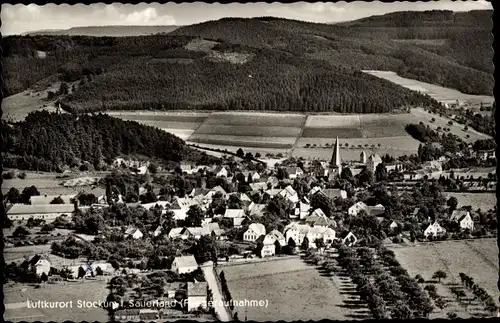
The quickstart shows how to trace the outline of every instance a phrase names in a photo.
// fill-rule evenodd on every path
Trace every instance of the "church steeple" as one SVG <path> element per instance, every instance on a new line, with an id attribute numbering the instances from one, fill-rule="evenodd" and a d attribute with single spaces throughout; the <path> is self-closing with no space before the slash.
<path id="1" fill-rule="evenodd" d="M 341 163 L 339 147 L 339 140 L 337 136 L 335 143 L 331 161 L 330 162 L 330 163 L 332 167 L 337 166 L 335 167 L 340 168 L 341 167 Z"/>

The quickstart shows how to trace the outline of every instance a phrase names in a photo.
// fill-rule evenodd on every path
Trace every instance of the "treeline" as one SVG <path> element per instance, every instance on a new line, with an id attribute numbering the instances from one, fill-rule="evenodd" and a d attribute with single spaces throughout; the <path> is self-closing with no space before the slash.
<path id="1" fill-rule="evenodd" d="M 256 56 L 248 63 L 237 66 L 230 63 L 218 63 L 203 59 L 193 61 L 189 64 L 178 64 L 163 60 L 145 60 L 140 57 L 130 60 L 122 66 L 111 67 L 101 76 L 79 88 L 76 93 L 68 95 L 62 102 L 63 108 L 73 112 L 87 112 L 104 110 L 141 109 L 168 110 L 178 109 L 219 110 L 264 110 L 287 111 L 334 111 L 346 113 L 372 113 L 389 112 L 404 106 L 438 106 L 437 102 L 428 97 L 367 74 L 345 68 L 336 68 L 325 62 L 298 57 L 285 53 L 269 50 L 255 50 Z"/>
<path id="2" fill-rule="evenodd" d="M 183 160 L 188 160 L 208 162 L 214 158 L 189 147 L 179 138 L 161 130 L 131 121 L 125 121 L 100 114 L 75 116 L 70 114 L 57 114 L 44 111 L 29 114 L 24 121 L 10 126 L 2 119 L 2 134 L 5 139 L 2 149 L 4 156 L 4 167 L 45 171 L 61 171 L 64 166 L 77 167 L 86 164 L 99 169 L 105 164 L 110 164 L 116 157 L 124 155 L 138 155 L 160 159 L 164 161 L 179 162 Z"/>

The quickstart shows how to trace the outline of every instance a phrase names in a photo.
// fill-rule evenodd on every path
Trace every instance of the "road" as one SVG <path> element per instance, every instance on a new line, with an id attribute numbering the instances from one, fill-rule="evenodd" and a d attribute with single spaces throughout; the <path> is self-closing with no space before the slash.
<path id="1" fill-rule="evenodd" d="M 209 287 L 212 292 L 213 298 L 213 303 L 215 311 L 219 320 L 223 322 L 228 322 L 233 320 L 230 314 L 230 310 L 224 306 L 223 298 L 218 284 L 212 264 L 205 264 L 201 266 L 203 271 L 205 279 Z"/>

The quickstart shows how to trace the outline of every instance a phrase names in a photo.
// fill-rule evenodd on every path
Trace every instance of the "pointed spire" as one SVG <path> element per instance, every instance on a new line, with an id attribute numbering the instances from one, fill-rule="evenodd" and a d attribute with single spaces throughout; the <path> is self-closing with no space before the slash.
<path id="1" fill-rule="evenodd" d="M 341 165 L 340 155 L 339 146 L 339 140 L 337 136 L 336 139 L 332 156 L 331 162 L 330 162 L 332 166 L 335 166 L 340 167 Z"/>

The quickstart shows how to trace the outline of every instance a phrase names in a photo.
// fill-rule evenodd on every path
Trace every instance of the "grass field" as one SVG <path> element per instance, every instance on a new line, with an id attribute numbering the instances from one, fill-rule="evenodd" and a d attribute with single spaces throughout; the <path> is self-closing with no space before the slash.
<path id="1" fill-rule="evenodd" d="M 291 148 L 295 141 L 295 137 L 284 137 L 272 138 L 257 136 L 242 136 L 220 135 L 215 135 L 215 134 L 208 136 L 204 134 L 197 134 L 195 133 L 189 137 L 189 141 L 195 143 L 210 144 L 219 146 L 220 149 L 230 149 L 226 147 L 233 146 L 242 147 L 243 149 L 251 147 L 260 148 L 270 148 L 287 149 Z"/>
<path id="2" fill-rule="evenodd" d="M 88 281 L 83 283 L 79 282 L 69 282 L 53 284 L 47 284 L 37 289 L 32 286 L 22 284 L 18 284 L 8 287 L 4 286 L 4 304 L 7 306 L 3 317 L 8 321 L 71 321 L 108 321 L 107 313 L 104 309 L 97 307 L 83 307 L 77 301 L 84 302 L 82 301 L 92 302 L 105 301 L 109 291 L 106 287 L 106 281 Z M 66 302 L 72 301 L 72 306 L 68 308 L 27 308 L 27 300 L 33 301 Z"/>
<path id="3" fill-rule="evenodd" d="M 194 132 L 197 135 L 205 135 L 209 136 L 214 135 L 225 135 L 243 137 L 253 137 L 255 136 L 272 138 L 275 137 L 289 137 L 296 138 L 300 132 L 300 127 L 293 127 L 277 126 L 273 127 L 267 126 L 260 126 L 256 125 L 252 126 L 242 125 L 224 125 L 204 124 Z"/>
<path id="4" fill-rule="evenodd" d="M 322 276 L 314 266 L 307 265 L 300 259 L 289 259 L 252 264 L 223 267 L 233 300 L 268 300 L 268 307 L 247 307 L 246 311 L 248 320 L 263 321 L 275 321 L 282 320 L 289 321 L 296 320 L 345 319 L 348 309 L 337 306 L 343 302 L 343 297 L 337 287 L 329 278 Z M 245 308 L 237 308 L 238 314 L 241 319 L 245 316 Z"/>
<path id="5" fill-rule="evenodd" d="M 493 96 L 473 95 L 464 94 L 456 90 L 414 80 L 401 77 L 395 73 L 390 71 L 371 71 L 363 71 L 369 74 L 382 78 L 407 88 L 420 91 L 439 101 L 447 101 L 454 102 L 458 99 L 461 101 L 479 105 L 482 102 L 491 105 L 494 100 Z"/>
<path id="6" fill-rule="evenodd" d="M 496 193 L 459 193 L 449 192 L 445 194 L 449 197 L 453 196 L 457 198 L 458 203 L 458 207 L 467 206 L 471 205 L 472 210 L 476 211 L 479 207 L 483 211 L 487 211 L 494 208 L 497 203 L 496 197 Z"/>
<path id="7" fill-rule="evenodd" d="M 500 294 L 497 288 L 498 274 L 498 250 L 496 246 L 497 242 L 495 238 L 488 239 L 464 240 L 447 241 L 428 243 L 422 243 L 416 246 L 396 246 L 390 247 L 395 253 L 398 260 L 404 268 L 406 268 L 411 276 L 419 274 L 426 280 L 431 280 L 434 272 L 438 270 L 442 270 L 446 272 L 448 277 L 443 282 L 453 284 L 460 283 L 459 273 L 462 272 L 472 277 L 477 284 L 482 287 L 497 301 Z"/>

